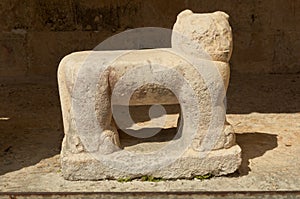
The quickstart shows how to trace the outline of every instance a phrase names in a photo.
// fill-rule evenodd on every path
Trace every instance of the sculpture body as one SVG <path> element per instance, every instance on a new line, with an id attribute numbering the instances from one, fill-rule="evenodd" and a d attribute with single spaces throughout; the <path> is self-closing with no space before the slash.
<path id="1" fill-rule="evenodd" d="M 222 104 L 228 85 L 230 73 L 229 62 L 232 50 L 232 36 L 227 14 L 220 12 L 208 14 L 195 14 L 188 10 L 179 14 L 173 29 L 171 48 L 127 51 L 89 51 L 74 53 L 67 56 L 61 61 L 58 72 L 59 87 L 62 109 L 65 135 L 62 146 L 61 159 L 63 176 L 70 180 L 93 180 L 110 178 L 137 177 L 146 175 L 165 178 L 190 178 L 196 175 L 203 175 L 209 173 L 216 175 L 221 175 L 234 172 L 241 163 L 240 148 L 235 142 L 234 132 L 230 124 L 225 120 L 225 108 Z M 137 157 L 123 149 L 119 139 L 118 127 L 122 129 L 128 120 L 122 121 L 117 121 L 116 117 L 122 118 L 122 113 L 118 110 L 114 111 L 112 105 L 151 105 L 154 104 L 181 104 L 181 116 L 178 122 L 178 137 L 170 142 L 170 148 L 153 155 L 142 155 Z M 150 165 L 152 162 L 156 162 L 158 157 L 162 159 L 161 163 Z M 219 131 L 221 132 L 210 137 L 210 132 Z M 177 154 L 176 147 L 182 151 Z M 107 64 L 108 60 L 114 61 Z M 132 160 L 132 165 L 127 161 Z"/>

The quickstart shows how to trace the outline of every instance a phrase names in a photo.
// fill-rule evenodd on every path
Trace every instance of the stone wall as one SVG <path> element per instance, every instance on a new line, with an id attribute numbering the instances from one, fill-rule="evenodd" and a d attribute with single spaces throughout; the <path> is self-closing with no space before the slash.
<path id="1" fill-rule="evenodd" d="M 300 1 L 294 0 L 167 0 L 43 0 L 1 0 L 0 5 L 0 78 L 45 77 L 56 78 L 56 72 L 58 64 L 61 58 L 74 51 L 91 49 L 106 38 L 129 28 L 153 26 L 171 28 L 176 19 L 176 15 L 182 10 L 188 8 L 196 12 L 209 12 L 220 10 L 227 12 L 230 16 L 230 22 L 233 28 L 234 44 L 234 50 L 231 62 L 232 66 L 232 71 L 242 73 L 300 73 L 300 29 L 298 25 L 300 21 Z"/>

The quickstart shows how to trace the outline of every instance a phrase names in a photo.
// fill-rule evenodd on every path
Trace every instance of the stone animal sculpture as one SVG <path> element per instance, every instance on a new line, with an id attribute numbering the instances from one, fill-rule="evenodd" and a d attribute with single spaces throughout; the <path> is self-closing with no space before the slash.
<path id="1" fill-rule="evenodd" d="M 220 115 L 225 116 L 224 108 L 213 104 L 211 91 L 216 87 L 224 89 L 225 94 L 229 83 L 230 71 L 229 62 L 232 51 L 232 33 L 227 14 L 221 11 L 205 14 L 196 14 L 189 10 L 185 10 L 179 14 L 173 28 L 171 49 L 166 48 L 126 51 L 102 51 L 94 52 L 88 51 L 72 53 L 64 58 L 59 65 L 58 74 L 59 89 L 61 101 L 65 136 L 63 141 L 61 161 L 63 174 L 66 179 L 75 180 L 81 179 L 90 180 L 129 176 L 134 177 L 142 175 L 149 175 L 166 178 L 189 178 L 195 175 L 210 173 L 220 175 L 234 172 L 240 164 L 240 148 L 236 145 L 234 132 L 230 124 L 224 119 L 221 132 L 214 138 L 213 145 L 209 147 L 210 155 L 200 158 L 196 154 L 206 150 L 202 146 L 215 112 L 210 107 L 215 106 L 215 110 L 220 110 Z M 127 105 L 178 104 L 185 103 L 187 108 L 182 111 L 179 123 L 182 122 L 182 137 L 187 136 L 191 128 L 197 129 L 185 154 L 172 164 L 154 171 L 136 172 L 125 166 L 123 170 L 110 168 L 102 162 L 94 159 L 87 154 L 95 152 L 103 155 L 116 154 L 122 151 L 118 131 L 118 126 L 113 116 L 112 103 L 120 105 Z M 99 72 L 96 76 L 92 77 L 96 72 L 90 71 L 107 63 L 106 58 L 121 52 L 124 53 L 115 59 Z M 197 67 L 201 69 L 201 64 L 215 68 L 212 72 L 201 78 Z M 89 114 L 96 118 L 92 123 Z M 85 139 L 81 134 L 86 134 L 89 138 Z M 186 59 L 177 54 L 186 55 Z M 97 134 L 97 128 L 102 129 Z M 189 59 L 196 59 L 195 63 Z M 120 96 L 112 100 L 113 96 Z M 201 117 L 197 113 L 201 113 Z"/>

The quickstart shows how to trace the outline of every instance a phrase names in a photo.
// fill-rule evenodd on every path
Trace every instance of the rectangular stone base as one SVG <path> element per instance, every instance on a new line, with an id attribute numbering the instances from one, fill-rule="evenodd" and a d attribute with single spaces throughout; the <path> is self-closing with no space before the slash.
<path id="1" fill-rule="evenodd" d="M 129 170 L 132 168 L 127 168 L 120 170 L 110 167 L 102 163 L 91 155 L 87 153 L 73 154 L 66 151 L 63 143 L 63 147 L 61 155 L 61 164 L 63 177 L 68 180 L 95 180 L 108 179 L 131 178 L 137 178 L 143 176 L 152 176 L 158 178 L 169 179 L 184 178 L 188 179 L 198 175 L 212 174 L 218 176 L 235 172 L 241 163 L 241 151 L 240 146 L 236 145 L 228 149 L 215 150 L 210 152 L 201 158 L 199 158 L 199 152 L 189 152 L 188 155 L 184 155 L 180 157 L 174 162 L 167 166 L 151 172 L 143 173 L 136 173 Z"/>

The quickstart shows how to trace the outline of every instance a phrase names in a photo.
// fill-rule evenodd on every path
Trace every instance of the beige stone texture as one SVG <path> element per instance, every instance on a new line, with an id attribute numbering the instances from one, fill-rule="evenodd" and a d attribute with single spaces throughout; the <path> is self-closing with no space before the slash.
<path id="1" fill-rule="evenodd" d="M 62 147 L 62 171 L 65 178 L 71 180 L 91 180 L 126 177 L 138 177 L 144 175 L 167 178 L 190 178 L 196 175 L 203 175 L 209 173 L 216 175 L 221 175 L 234 172 L 241 163 L 239 146 L 235 145 L 235 138 L 233 129 L 225 120 L 225 109 L 218 101 L 223 102 L 229 82 L 229 61 L 232 49 L 232 39 L 231 30 L 228 20 L 229 16 L 221 11 L 209 14 L 195 14 L 187 10 L 179 14 L 172 36 L 172 48 L 144 50 L 122 51 L 90 51 L 74 53 L 65 57 L 60 64 L 58 72 L 58 77 L 65 132 L 65 136 Z M 118 128 L 124 130 L 131 122 L 125 118 L 130 113 L 122 113 L 121 109 L 114 110 L 113 106 L 117 105 L 130 106 L 128 105 L 175 104 L 181 104 L 181 112 L 177 127 L 180 134 L 178 138 L 168 140 L 166 147 L 179 146 L 164 151 L 165 148 L 157 149 L 163 151 L 160 156 L 148 157 L 144 155 L 137 159 L 120 144 Z M 147 161 L 158 162 L 158 157 L 163 163 L 157 169 L 157 165 L 152 167 Z M 153 152 L 156 147 L 146 144 L 145 149 Z M 133 162 L 136 166 L 123 164 L 122 161 Z M 222 118 L 219 125 L 213 118 Z M 177 154 L 177 150 L 183 150 L 181 154 Z M 215 135 L 212 133 L 221 131 Z M 184 170 L 175 169 L 180 167 Z M 108 164 L 112 160 L 112 165 Z M 111 155 L 107 157 L 102 155 Z"/>
<path id="2" fill-rule="evenodd" d="M 215 12 L 211 14 L 201 14 L 201 17 L 189 10 L 187 10 L 182 12 L 177 16 L 177 20 L 173 27 L 172 44 L 172 48 L 176 48 L 181 52 L 192 54 L 193 52 L 193 56 L 199 56 L 204 59 L 210 59 L 214 61 L 229 62 L 232 52 L 232 31 L 228 21 L 229 17 L 226 13 L 222 12 Z M 206 55 L 201 55 L 204 51 Z"/>

